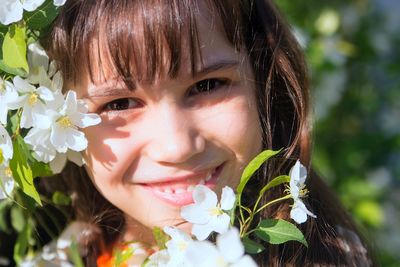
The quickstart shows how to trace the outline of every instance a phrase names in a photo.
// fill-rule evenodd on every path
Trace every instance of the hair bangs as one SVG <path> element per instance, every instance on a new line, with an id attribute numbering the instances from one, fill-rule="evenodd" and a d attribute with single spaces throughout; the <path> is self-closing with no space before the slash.
<path id="1" fill-rule="evenodd" d="M 156 77 L 167 75 L 172 78 L 176 78 L 183 62 L 193 76 L 196 71 L 196 67 L 201 59 L 196 21 L 196 16 L 199 12 L 200 1 L 192 0 L 141 0 L 137 1 L 127 0 L 73 0 L 67 2 L 54 25 L 53 31 L 47 41 L 47 48 L 52 58 L 58 62 L 65 79 L 75 83 L 82 79 L 85 73 L 89 74 L 91 80 L 115 78 L 120 79 L 130 88 L 134 88 L 136 82 L 153 82 Z M 227 10 L 240 10 L 230 6 L 238 6 L 230 1 L 209 0 L 205 2 L 213 16 L 220 16 L 227 39 L 238 49 L 242 45 L 240 41 L 240 27 L 238 18 L 235 24 L 229 23 L 229 18 L 235 17 L 240 18 L 239 14 L 230 14 Z"/>

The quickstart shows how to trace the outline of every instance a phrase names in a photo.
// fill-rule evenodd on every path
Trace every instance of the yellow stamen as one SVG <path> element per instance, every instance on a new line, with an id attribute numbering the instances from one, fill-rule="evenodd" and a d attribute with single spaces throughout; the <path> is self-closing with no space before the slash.
<path id="1" fill-rule="evenodd" d="M 28 100 L 29 105 L 33 106 L 34 105 L 37 103 L 39 97 L 37 93 L 31 93 Z"/>
<path id="2" fill-rule="evenodd" d="M 65 128 L 72 127 L 73 125 L 70 120 L 67 116 L 64 116 L 57 120 L 58 123 Z"/>
<path id="3" fill-rule="evenodd" d="M 0 149 L 0 164 L 2 164 L 4 160 L 3 152 L 1 148 Z"/>
<path id="4" fill-rule="evenodd" d="M 5 92 L 6 86 L 5 87 L 5 83 L 0 77 L 0 93 Z"/>
<path id="5" fill-rule="evenodd" d="M 223 211 L 218 207 L 214 207 L 209 210 L 211 216 L 218 216 L 223 214 Z"/>
<path id="6" fill-rule="evenodd" d="M 10 167 L 7 167 L 4 172 L 6 177 L 12 177 L 12 172 Z"/>

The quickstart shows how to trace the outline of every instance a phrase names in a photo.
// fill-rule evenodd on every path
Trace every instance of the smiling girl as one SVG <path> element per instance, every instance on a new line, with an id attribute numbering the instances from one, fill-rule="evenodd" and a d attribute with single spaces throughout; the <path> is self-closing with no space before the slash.
<path id="1" fill-rule="evenodd" d="M 45 44 L 50 57 L 58 62 L 66 82 L 65 89 L 73 88 L 88 105 L 89 111 L 100 115 L 103 123 L 85 130 L 89 145 L 83 156 L 86 164 L 82 169 L 70 163 L 61 174 L 65 190 L 73 195 L 74 219 L 92 224 L 97 230 L 84 242 L 86 266 L 95 266 L 98 257 L 124 242 L 133 240 L 154 245 L 152 229 L 171 224 L 189 232 L 191 226 L 180 217 L 180 208 L 192 202 L 191 192 L 196 185 L 203 184 L 219 194 L 224 186 L 236 187 L 244 167 L 255 156 L 264 149 L 284 149 L 278 158 L 265 165 L 252 180 L 243 199 L 248 203 L 255 201 L 254 194 L 274 176 L 287 173 L 290 167 L 298 157 L 307 166 L 310 160 L 309 90 L 304 60 L 298 44 L 271 1 L 249 0 L 234 1 L 158 0 L 68 0 L 56 20 Z M 310 191 L 306 205 L 318 216 L 300 227 L 309 243 L 308 249 L 294 242 L 269 247 L 255 258 L 260 266 L 369 266 L 373 264 L 365 245 L 347 214 L 321 180 L 312 171 L 307 184 Z M 264 216 L 289 219 L 290 201 L 265 210 L 259 219 Z M 277 187 L 268 197 L 280 197 L 285 189 Z"/>

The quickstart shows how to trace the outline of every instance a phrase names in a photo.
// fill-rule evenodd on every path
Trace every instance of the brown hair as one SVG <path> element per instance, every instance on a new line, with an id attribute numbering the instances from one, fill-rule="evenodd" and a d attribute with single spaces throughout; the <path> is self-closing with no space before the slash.
<path id="1" fill-rule="evenodd" d="M 92 74 L 92 45 L 101 45 L 99 39 L 106 37 L 106 44 L 113 66 L 118 74 L 128 86 L 132 87 L 132 77 L 136 80 L 153 80 L 158 73 L 165 71 L 173 78 L 177 76 L 182 58 L 182 37 L 188 38 L 192 73 L 195 69 L 198 50 L 196 21 L 194 17 L 196 11 L 196 0 L 68 0 L 57 19 L 45 43 L 51 57 L 57 61 L 66 80 L 71 81 L 79 80 L 83 69 L 87 69 Z M 268 0 L 208 0 L 209 7 L 213 9 L 213 14 L 220 16 L 227 38 L 237 50 L 246 50 L 252 64 L 257 90 L 258 107 L 265 148 L 274 149 L 286 148 L 277 159 L 267 164 L 257 175 L 257 179 L 252 179 L 246 195 L 248 204 L 252 203 L 251 193 L 277 174 L 286 173 L 294 159 L 300 158 L 303 164 L 309 165 L 310 156 L 309 89 L 306 67 L 301 50 L 287 25 L 272 2 Z M 293 242 L 267 247 L 264 253 L 255 256 L 260 266 L 359 265 L 364 260 L 371 266 L 370 255 L 361 249 L 365 247 L 364 241 L 352 242 L 347 236 L 357 232 L 350 218 L 334 196 L 320 179 L 312 171 L 307 185 L 310 190 L 308 204 L 318 217 L 314 220 L 310 220 L 301 227 L 309 243 L 308 249 L 297 243 Z M 87 264 L 92 267 L 99 252 L 103 248 L 103 244 L 111 243 L 117 239 L 124 225 L 122 213 L 108 202 L 95 188 L 84 170 L 69 163 L 61 175 L 74 197 L 75 218 L 98 224 L 102 231 L 101 240 L 90 245 L 92 250 L 87 258 Z M 290 203 L 284 203 L 264 211 L 263 216 L 283 218 L 288 219 Z M 278 188 L 265 198 L 283 195 L 283 188 Z M 146 58 L 147 64 L 138 68 L 142 58 Z M 134 27 L 142 27 L 139 38 Z M 169 61 L 166 65 L 162 60 L 166 54 Z"/>

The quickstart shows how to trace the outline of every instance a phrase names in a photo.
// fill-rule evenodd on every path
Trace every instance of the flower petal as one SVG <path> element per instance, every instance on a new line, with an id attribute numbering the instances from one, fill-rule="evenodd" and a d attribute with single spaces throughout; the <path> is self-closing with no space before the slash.
<path id="1" fill-rule="evenodd" d="M 210 219 L 210 215 L 208 211 L 208 210 L 200 208 L 197 204 L 191 204 L 181 208 L 181 212 L 180 214 L 182 218 L 191 223 L 198 224 L 203 224 L 207 223 Z"/>
<path id="2" fill-rule="evenodd" d="M 227 186 L 226 186 L 222 189 L 221 202 L 220 200 L 221 205 L 221 209 L 224 210 L 228 211 L 232 209 L 236 200 L 236 197 L 234 192 L 233 189 Z"/>
<path id="3" fill-rule="evenodd" d="M 21 20 L 23 16 L 23 7 L 20 1 L 12 0 L 3 0 L 1 4 L 0 11 L 0 23 L 6 25 L 10 24 L 14 22 L 17 22 Z"/>
<path id="4" fill-rule="evenodd" d="M 225 233 L 228 229 L 230 225 L 230 217 L 225 213 L 222 214 L 217 216 L 213 216 L 211 220 L 210 221 L 210 225 L 213 230 L 214 231 L 221 234 Z"/>
<path id="5" fill-rule="evenodd" d="M 8 175 L 8 166 L 2 165 L 0 165 L 0 200 L 3 199 L 7 198 L 12 192 L 14 188 L 15 183 L 13 177 Z"/>
<path id="6" fill-rule="evenodd" d="M 52 127 L 52 129 L 50 139 L 52 144 L 53 144 L 57 151 L 61 153 L 65 153 L 67 150 L 68 149 L 66 141 L 67 137 L 62 127 L 60 127 L 56 122 Z"/>
<path id="7" fill-rule="evenodd" d="M 202 185 L 198 185 L 194 188 L 193 193 L 193 199 L 195 203 L 203 207 L 203 208 L 207 208 L 216 207 L 216 206 L 218 202 L 217 196 L 214 191 L 211 190 L 211 189 L 206 186 Z"/>
<path id="8" fill-rule="evenodd" d="M 244 247 L 240 240 L 239 231 L 235 228 L 231 228 L 231 229 L 223 234 L 217 236 L 217 242 L 216 240 L 217 247 L 220 252 L 226 261 L 233 263 L 240 259 L 244 253 Z"/>
<path id="9" fill-rule="evenodd" d="M 11 160 L 11 159 L 13 155 L 13 146 L 11 138 L 8 133 L 6 129 L 0 124 L 0 147 L 2 154 L 2 155 L 6 161 Z"/>
<path id="10" fill-rule="evenodd" d="M 79 166 L 83 166 L 84 165 L 84 161 L 81 153 L 76 151 L 70 150 L 67 151 L 67 156 L 68 160 L 73 162 L 77 165 Z"/>
<path id="11" fill-rule="evenodd" d="M 53 173 L 53 174 L 57 174 L 61 173 L 61 172 L 65 166 L 67 162 L 67 157 L 66 153 L 57 153 L 57 154 L 53 160 L 51 161 L 50 161 L 49 165 Z"/>
<path id="12" fill-rule="evenodd" d="M 65 99 L 66 110 L 66 114 L 70 114 L 76 112 L 77 108 L 77 99 L 76 94 L 75 92 L 70 90 L 70 91 L 67 92 Z"/>
<path id="13" fill-rule="evenodd" d="M 28 61 L 30 68 L 33 67 L 43 67 L 46 72 L 47 72 L 49 63 L 49 58 L 47 54 L 39 42 L 35 42 L 30 44 L 29 43 L 27 57 L 28 57 Z"/>
<path id="14" fill-rule="evenodd" d="M 13 78 L 13 82 L 16 89 L 19 93 L 25 93 L 34 92 L 36 89 L 36 87 L 35 87 L 27 82 L 27 81 L 18 76 L 16 76 Z"/>
<path id="15" fill-rule="evenodd" d="M 95 125 L 99 124 L 101 121 L 101 119 L 99 115 L 92 113 L 93 114 L 88 114 L 78 113 L 79 112 L 70 115 L 70 119 L 72 123 L 80 128 L 84 128 Z"/>
<path id="16" fill-rule="evenodd" d="M 30 11 L 30 12 L 35 10 L 45 2 L 45 0 L 24 0 L 23 3 L 23 8 L 28 11 Z"/>
<path id="17" fill-rule="evenodd" d="M 304 204 L 299 198 L 294 204 L 290 213 L 290 216 L 295 222 L 299 224 L 304 223 L 307 219 L 307 215 L 316 218 L 316 215 L 309 211 Z"/>
<path id="18" fill-rule="evenodd" d="M 202 241 L 208 238 L 211 233 L 213 232 L 213 228 L 209 225 L 211 224 L 193 224 L 192 229 L 192 233 L 197 239 L 198 240 Z"/>
<path id="19" fill-rule="evenodd" d="M 37 88 L 37 91 L 41 99 L 45 101 L 53 101 L 55 98 L 53 92 L 49 89 L 43 86 L 39 86 L 41 87 Z"/>
<path id="20" fill-rule="evenodd" d="M 215 246 L 211 243 L 207 241 L 204 241 L 200 242 L 194 242 L 189 245 L 187 251 L 186 249 L 185 258 L 185 262 L 187 262 L 193 266 L 196 267 L 205 267 L 216 266 L 216 262 L 220 257 L 219 253 Z"/>
<path id="21" fill-rule="evenodd" d="M 78 151 L 78 152 L 81 151 L 85 150 L 87 148 L 88 142 L 83 132 L 70 128 L 66 130 L 66 137 L 67 135 L 66 141 L 68 146 L 71 150 Z"/>

